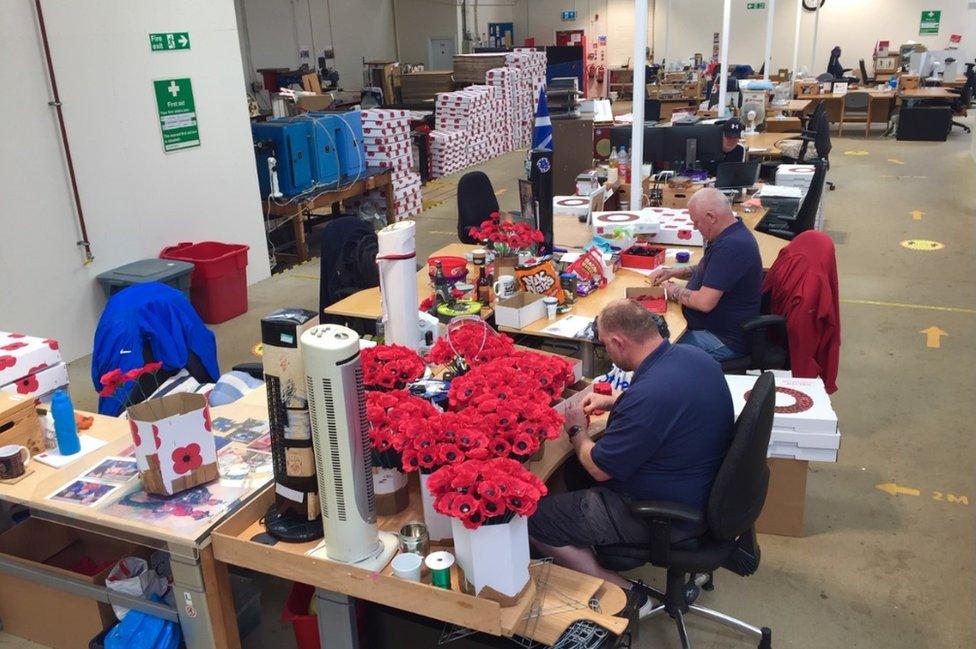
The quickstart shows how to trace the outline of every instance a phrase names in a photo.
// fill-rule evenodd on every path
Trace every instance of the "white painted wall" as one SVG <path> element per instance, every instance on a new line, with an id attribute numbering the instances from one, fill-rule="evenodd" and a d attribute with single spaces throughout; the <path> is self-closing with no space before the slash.
<path id="1" fill-rule="evenodd" d="M 588 42 L 600 35 L 607 35 L 607 57 L 610 66 L 621 66 L 633 58 L 633 33 L 634 5 L 633 0 L 524 0 L 516 0 L 513 10 L 517 42 L 521 42 L 527 37 L 535 37 L 537 45 L 553 45 L 555 30 L 582 29 L 586 31 Z M 577 10 L 577 20 L 570 22 L 561 21 L 562 11 Z M 648 20 L 648 42 L 650 45 L 654 13 L 652 8 Z"/>
<path id="2" fill-rule="evenodd" d="M 343 89 L 358 91 L 362 86 L 362 60 L 394 60 L 396 55 L 393 21 L 393 0 L 234 0 L 239 6 L 238 11 L 247 25 L 248 42 L 246 48 L 252 67 L 248 81 L 257 81 L 261 79 L 254 69 L 280 67 L 292 69 L 298 66 L 298 47 L 310 47 L 313 54 L 313 65 L 323 49 L 333 47 L 335 51 L 335 65 L 340 75 L 340 85 Z"/>
<path id="3" fill-rule="evenodd" d="M 459 10 L 457 6 L 442 0 L 394 0 L 396 12 L 396 30 L 400 54 L 399 60 L 403 63 L 420 63 L 428 66 L 428 42 L 430 38 L 453 38 L 457 49 L 461 45 L 457 25 Z"/>
<path id="4" fill-rule="evenodd" d="M 10 89 L 3 102 L 4 144 L 0 149 L 0 195 L 3 199 L 0 269 L 5 285 L 0 294 L 0 328 L 58 338 L 68 360 L 90 353 L 93 331 L 106 299 L 94 278 L 99 273 L 137 259 L 157 256 L 162 247 L 182 241 L 219 240 L 250 245 L 248 276 L 250 283 L 269 276 L 262 216 L 243 85 L 242 64 L 232 0 L 171 0 L 165 3 L 100 0 L 81 3 L 68 0 L 45 0 L 43 6 L 95 262 L 87 267 L 76 243 L 79 237 L 53 109 L 48 107 L 47 75 L 31 0 L 6 1 L 0 28 L 0 86 Z M 173 76 L 192 78 L 202 144 L 199 148 L 164 154 L 151 80 Z M 155 31 L 190 31 L 191 51 L 150 53 L 147 33 Z"/>
<path id="5" fill-rule="evenodd" d="M 836 44 L 842 48 L 841 62 L 847 67 L 857 68 L 859 58 L 864 58 L 870 72 L 872 54 L 876 40 L 889 40 L 893 48 L 909 40 L 920 42 L 933 50 L 946 47 L 950 33 L 966 34 L 966 0 L 829 0 L 821 11 L 817 51 L 811 68 L 814 14 L 805 11 L 801 20 L 799 63 L 817 73 L 825 71 L 831 48 Z M 722 0 L 672 0 L 671 57 L 689 57 L 695 52 L 702 52 L 708 59 L 712 49 L 712 33 L 721 29 Z M 747 10 L 747 0 L 733 0 L 730 62 L 752 64 L 758 71 L 764 56 L 766 10 Z M 791 67 L 792 62 L 796 0 L 776 0 L 772 61 L 774 69 Z M 939 36 L 918 36 L 921 10 L 942 9 L 941 29 Z M 655 0 L 659 17 L 655 25 L 655 42 L 663 45 L 666 0 Z M 962 42 L 972 50 L 976 52 L 976 43 L 970 37 Z"/>

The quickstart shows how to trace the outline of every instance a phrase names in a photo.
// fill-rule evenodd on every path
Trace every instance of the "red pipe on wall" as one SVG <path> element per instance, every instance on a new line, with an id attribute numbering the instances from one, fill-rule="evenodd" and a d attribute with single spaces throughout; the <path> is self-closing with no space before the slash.
<path id="1" fill-rule="evenodd" d="M 82 238 L 77 244 L 85 249 L 85 264 L 93 263 L 94 259 L 91 250 L 91 245 L 88 235 L 71 153 L 53 64 L 40 0 L 35 0 L 35 7 L 48 69 L 53 98 L 48 104 L 56 109 L 64 152 L 71 185 Z"/>

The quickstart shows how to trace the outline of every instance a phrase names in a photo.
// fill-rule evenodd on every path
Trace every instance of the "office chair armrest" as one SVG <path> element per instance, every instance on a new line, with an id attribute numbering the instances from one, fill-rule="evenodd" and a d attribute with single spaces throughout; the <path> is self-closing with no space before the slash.
<path id="1" fill-rule="evenodd" d="M 234 371 L 239 371 L 248 374 L 255 379 L 264 380 L 263 367 L 262 363 L 258 362 L 250 362 L 246 363 L 243 363 L 236 365 L 231 369 Z"/>
<path id="2" fill-rule="evenodd" d="M 684 504 L 667 501 L 635 501 L 630 504 L 631 513 L 637 518 L 655 520 L 665 520 L 671 522 L 681 522 L 701 525 L 704 521 L 704 515 L 701 510 Z"/>
<path id="3" fill-rule="evenodd" d="M 786 321 L 785 316 L 777 315 L 761 315 L 747 321 L 741 325 L 742 329 L 748 333 L 761 329 L 768 329 L 774 327 L 785 327 Z"/>
<path id="4" fill-rule="evenodd" d="M 788 240 L 795 238 L 796 234 L 789 230 L 779 229 L 769 229 L 766 233 L 772 236 L 774 236 Z"/>

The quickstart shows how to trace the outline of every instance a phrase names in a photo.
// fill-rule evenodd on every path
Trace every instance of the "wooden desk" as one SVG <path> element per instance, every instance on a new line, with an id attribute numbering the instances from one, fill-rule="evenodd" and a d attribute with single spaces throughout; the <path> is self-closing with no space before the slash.
<path id="1" fill-rule="evenodd" d="M 690 108 L 694 109 L 698 107 L 702 100 L 701 96 L 693 98 L 665 99 L 648 98 L 655 101 L 659 101 L 661 105 L 660 118 L 661 122 L 670 120 L 675 110 Z"/>
<path id="2" fill-rule="evenodd" d="M 742 138 L 742 142 L 747 148 L 747 158 L 761 157 L 778 158 L 782 153 L 776 145 L 779 141 L 791 138 L 790 134 L 770 132 L 763 132 L 752 135 L 744 134 Z"/>
<path id="3" fill-rule="evenodd" d="M 802 123 L 800 118 L 796 116 L 778 118 L 777 117 L 767 118 L 765 122 L 765 132 L 770 133 L 800 133 L 802 130 Z"/>
<path id="4" fill-rule="evenodd" d="M 387 223 L 393 223 L 395 219 L 394 190 L 392 183 L 392 172 L 386 169 L 368 168 L 364 173 L 362 178 L 354 182 L 350 182 L 350 177 L 339 180 L 340 189 L 313 192 L 289 199 L 265 200 L 262 205 L 266 217 L 290 218 L 292 223 L 296 250 L 294 255 L 278 253 L 278 257 L 291 258 L 300 263 L 309 260 L 304 224 L 315 209 L 331 208 L 333 214 L 339 214 L 338 205 L 341 201 L 362 195 L 374 189 L 383 189 L 385 194 Z"/>
<path id="5" fill-rule="evenodd" d="M 803 114 L 811 105 L 813 100 L 807 99 L 792 99 L 784 106 L 770 105 L 769 112 L 781 112 L 790 115 Z"/>
<path id="6" fill-rule="evenodd" d="M 166 550 L 170 553 L 177 603 L 176 609 L 140 598 L 128 599 L 95 587 L 83 596 L 136 608 L 166 619 L 180 622 L 188 649 L 209 649 L 213 647 L 239 649 L 240 643 L 226 568 L 215 562 L 209 534 L 230 511 L 215 518 L 200 520 L 178 533 L 150 524 L 104 513 L 102 509 L 47 499 L 49 495 L 110 456 L 116 456 L 132 444 L 128 423 L 123 419 L 94 415 L 93 427 L 84 433 L 107 442 L 104 446 L 57 470 L 35 460 L 30 464 L 31 474 L 15 484 L 0 483 L 0 499 L 30 508 L 32 516 L 53 522 L 132 542 L 149 548 Z M 213 409 L 213 417 L 224 416 L 239 420 L 250 417 L 267 420 L 266 398 L 262 389 L 251 393 L 236 403 Z M 12 566 L 4 558 L 0 563 L 0 573 L 9 573 L 57 588 L 48 571 L 31 567 Z M 247 504 L 268 484 L 266 478 L 229 511 Z M 184 602 L 192 602 L 192 615 L 186 614 Z M 64 589 L 79 595 L 77 589 L 68 584 Z"/>
<path id="7" fill-rule="evenodd" d="M 921 88 L 908 90 L 903 90 L 899 92 L 899 98 L 903 100 L 934 100 L 951 101 L 959 98 L 959 95 L 944 87 L 925 87 Z"/>

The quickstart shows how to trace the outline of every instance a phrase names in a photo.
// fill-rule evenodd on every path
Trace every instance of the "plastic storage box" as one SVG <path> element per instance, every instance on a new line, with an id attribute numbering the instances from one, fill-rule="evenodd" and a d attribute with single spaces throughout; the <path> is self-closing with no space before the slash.
<path id="1" fill-rule="evenodd" d="M 183 242 L 163 249 L 160 255 L 161 259 L 176 260 L 192 263 L 194 267 L 191 280 L 190 295 L 191 302 L 205 323 L 217 324 L 247 312 L 247 286 L 246 279 L 247 253 L 249 246 L 245 245 L 207 241 L 196 243 Z"/>
<path id="2" fill-rule="evenodd" d="M 132 285 L 150 282 L 160 282 L 183 292 L 188 299 L 190 295 L 191 274 L 194 269 L 194 264 L 189 262 L 169 259 L 145 259 L 130 263 L 102 273 L 96 277 L 105 292 L 106 297 L 110 297 L 125 288 Z"/>

